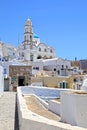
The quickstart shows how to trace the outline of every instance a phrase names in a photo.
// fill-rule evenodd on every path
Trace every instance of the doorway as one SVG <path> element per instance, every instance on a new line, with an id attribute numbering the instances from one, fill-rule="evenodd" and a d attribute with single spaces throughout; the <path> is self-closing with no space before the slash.
<path id="1" fill-rule="evenodd" d="M 4 91 L 9 91 L 9 79 L 4 79 Z"/>
<path id="2" fill-rule="evenodd" d="M 23 76 L 19 76 L 18 81 L 18 86 L 24 86 L 25 84 L 25 77 Z"/>

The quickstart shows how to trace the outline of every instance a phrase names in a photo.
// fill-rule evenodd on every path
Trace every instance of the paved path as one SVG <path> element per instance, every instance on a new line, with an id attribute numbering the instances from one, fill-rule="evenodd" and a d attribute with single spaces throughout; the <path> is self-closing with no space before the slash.
<path id="1" fill-rule="evenodd" d="M 0 98 L 0 130 L 18 130 L 18 123 L 17 110 L 16 97 L 16 93 L 14 92 L 4 92 L 3 96 L 1 97 Z"/>

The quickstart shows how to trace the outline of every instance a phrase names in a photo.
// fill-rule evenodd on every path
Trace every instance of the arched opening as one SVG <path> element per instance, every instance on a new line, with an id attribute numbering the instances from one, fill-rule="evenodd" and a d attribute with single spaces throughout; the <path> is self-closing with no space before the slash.
<path id="1" fill-rule="evenodd" d="M 39 59 L 43 58 L 39 55 L 37 58 L 38 59 Z"/>
<path id="2" fill-rule="evenodd" d="M 24 41 L 26 41 L 26 36 L 25 34 Z"/>
<path id="3" fill-rule="evenodd" d="M 33 54 L 31 54 L 30 57 L 30 61 L 33 61 Z"/>
<path id="4" fill-rule="evenodd" d="M 32 35 L 30 35 L 30 41 L 32 41 Z"/>
<path id="5" fill-rule="evenodd" d="M 39 51 L 41 51 L 41 48 L 39 48 Z"/>
<path id="6" fill-rule="evenodd" d="M 47 49 L 45 47 L 44 52 L 47 52 Z"/>
<path id="7" fill-rule="evenodd" d="M 50 52 L 52 53 L 53 51 L 51 48 Z"/>

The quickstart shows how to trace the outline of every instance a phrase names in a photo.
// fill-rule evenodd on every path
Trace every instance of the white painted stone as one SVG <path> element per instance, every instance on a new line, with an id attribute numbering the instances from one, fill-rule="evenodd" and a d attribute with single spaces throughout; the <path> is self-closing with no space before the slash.
<path id="1" fill-rule="evenodd" d="M 60 115 L 60 102 L 58 102 L 54 100 L 50 100 L 49 103 L 49 110 L 59 115 Z"/>
<path id="2" fill-rule="evenodd" d="M 81 92 L 79 90 L 78 94 L 74 92 L 62 92 L 61 95 L 61 119 L 63 122 L 70 123 L 72 125 L 74 125 L 82 127 L 87 128 L 87 93 Z"/>

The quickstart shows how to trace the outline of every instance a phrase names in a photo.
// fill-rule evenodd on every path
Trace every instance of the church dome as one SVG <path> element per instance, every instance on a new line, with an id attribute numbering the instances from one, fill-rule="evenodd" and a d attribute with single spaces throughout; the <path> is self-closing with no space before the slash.
<path id="1" fill-rule="evenodd" d="M 33 38 L 38 38 L 40 37 L 36 34 L 34 34 Z"/>
<path id="2" fill-rule="evenodd" d="M 30 19 L 28 18 L 25 25 L 32 25 L 32 23 Z"/>

